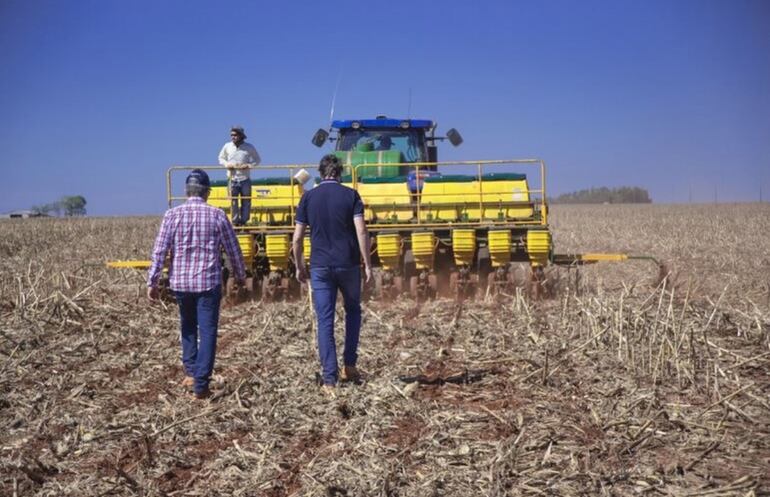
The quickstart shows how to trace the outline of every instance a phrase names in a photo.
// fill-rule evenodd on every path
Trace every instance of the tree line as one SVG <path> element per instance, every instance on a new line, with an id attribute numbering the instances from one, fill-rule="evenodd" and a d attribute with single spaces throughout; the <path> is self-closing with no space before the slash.
<path id="1" fill-rule="evenodd" d="M 37 215 L 49 215 L 54 214 L 58 216 L 64 215 L 69 217 L 74 216 L 86 216 L 86 207 L 87 201 L 83 196 L 79 195 L 74 196 L 62 196 L 59 200 L 46 204 L 32 206 L 30 210 Z"/>
<path id="2" fill-rule="evenodd" d="M 652 203 L 652 200 L 647 190 L 639 187 L 630 187 L 624 186 L 622 187 L 612 188 L 602 187 L 586 189 L 562 194 L 550 199 L 551 203 L 576 204 L 601 204 L 608 203 L 612 204 L 629 203 Z"/>

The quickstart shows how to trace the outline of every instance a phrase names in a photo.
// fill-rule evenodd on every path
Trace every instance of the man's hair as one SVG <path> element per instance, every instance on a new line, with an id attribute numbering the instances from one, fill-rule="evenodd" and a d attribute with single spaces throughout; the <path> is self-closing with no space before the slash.
<path id="1" fill-rule="evenodd" d="M 246 135 L 243 127 L 239 126 L 232 126 L 230 130 L 231 134 L 233 132 L 237 133 L 244 139 L 246 139 Z"/>
<path id="2" fill-rule="evenodd" d="M 186 195 L 189 197 L 197 197 L 204 198 L 209 191 L 209 187 L 204 186 L 196 184 L 189 184 L 185 186 Z"/>
<path id="3" fill-rule="evenodd" d="M 322 178 L 334 177 L 336 178 L 341 176 L 343 167 L 339 158 L 333 154 L 328 154 L 323 156 L 319 163 L 319 172 Z"/>

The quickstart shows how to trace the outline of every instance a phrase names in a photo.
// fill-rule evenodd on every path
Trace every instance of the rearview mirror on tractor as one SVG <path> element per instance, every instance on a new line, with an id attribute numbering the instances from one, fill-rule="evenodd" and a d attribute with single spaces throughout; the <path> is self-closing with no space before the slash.
<path id="1" fill-rule="evenodd" d="M 316 147 L 320 147 L 324 144 L 328 137 L 328 132 L 323 129 L 318 129 L 314 135 L 311 141 Z"/>
<path id="2" fill-rule="evenodd" d="M 447 137 L 452 145 L 456 146 L 460 145 L 463 141 L 463 140 L 460 134 L 455 128 L 451 128 L 451 129 L 447 131 Z"/>

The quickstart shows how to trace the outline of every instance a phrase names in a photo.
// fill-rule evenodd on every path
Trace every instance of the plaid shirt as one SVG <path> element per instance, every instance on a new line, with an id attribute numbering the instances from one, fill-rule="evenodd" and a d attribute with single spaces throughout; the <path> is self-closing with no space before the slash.
<path id="1" fill-rule="evenodd" d="M 245 268 L 242 254 L 232 226 L 222 211 L 205 203 L 204 199 L 197 197 L 189 197 L 187 202 L 166 212 L 152 252 L 152 262 L 148 276 L 148 286 L 157 287 L 167 252 L 171 250 L 171 264 L 169 270 L 170 288 L 175 291 L 190 292 L 202 292 L 222 284 L 222 274 L 220 258 L 220 247 L 224 247 L 226 254 L 231 262 L 237 278 L 245 280 Z"/>

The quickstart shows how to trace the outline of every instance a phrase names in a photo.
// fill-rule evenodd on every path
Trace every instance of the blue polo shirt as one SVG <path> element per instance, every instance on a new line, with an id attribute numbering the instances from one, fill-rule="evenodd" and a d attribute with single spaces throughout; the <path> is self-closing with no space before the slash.
<path id="1" fill-rule="evenodd" d="M 315 267 L 326 266 L 348 267 L 360 265 L 360 253 L 353 219 L 357 216 L 363 216 L 364 206 L 358 192 L 333 180 L 324 180 L 319 185 L 303 194 L 296 212 L 296 223 L 310 226 L 311 252 L 310 264 Z"/>

